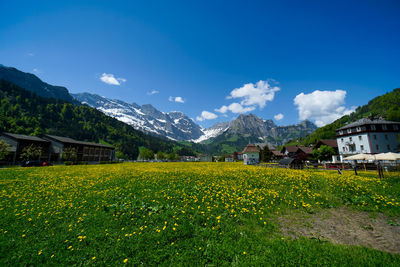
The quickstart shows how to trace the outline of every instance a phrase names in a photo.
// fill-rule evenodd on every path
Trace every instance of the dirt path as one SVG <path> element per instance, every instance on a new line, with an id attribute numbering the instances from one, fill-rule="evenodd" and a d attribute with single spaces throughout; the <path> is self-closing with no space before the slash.
<path id="1" fill-rule="evenodd" d="M 392 219 L 383 214 L 377 214 L 373 218 L 371 213 L 352 210 L 343 207 L 335 209 L 325 210 L 315 214 L 298 213 L 281 216 L 279 220 L 282 232 L 286 237 L 296 238 L 303 236 L 311 238 L 317 238 L 321 240 L 326 240 L 336 244 L 355 245 L 364 246 L 392 253 L 400 253 L 400 218 Z"/>

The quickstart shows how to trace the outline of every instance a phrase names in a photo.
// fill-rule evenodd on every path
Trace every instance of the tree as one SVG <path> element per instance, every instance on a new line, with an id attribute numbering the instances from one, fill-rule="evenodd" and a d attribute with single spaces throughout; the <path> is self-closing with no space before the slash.
<path id="1" fill-rule="evenodd" d="M 68 147 L 64 148 L 61 156 L 64 161 L 72 161 L 76 160 L 77 156 L 77 153 L 76 148 L 72 147 Z"/>
<path id="2" fill-rule="evenodd" d="M 4 159 L 9 153 L 8 149 L 9 147 L 7 143 L 0 141 L 0 160 Z"/>
<path id="3" fill-rule="evenodd" d="M 260 158 L 261 162 L 268 162 L 270 161 L 272 157 L 272 153 L 269 148 L 267 144 L 260 152 Z"/>
<path id="4" fill-rule="evenodd" d="M 175 153 L 169 153 L 167 157 L 169 161 L 175 161 L 180 160 L 180 157 Z"/>
<path id="5" fill-rule="evenodd" d="M 32 144 L 24 148 L 23 149 L 21 155 L 20 154 L 21 159 L 26 160 L 40 159 L 40 157 L 42 154 L 42 149 L 40 146 L 36 146 L 33 144 Z"/>
<path id="6" fill-rule="evenodd" d="M 313 150 L 312 155 L 314 159 L 322 161 L 329 160 L 331 160 L 333 155 L 335 155 L 336 154 L 334 149 L 332 147 L 324 145 L 321 145 L 319 149 Z"/>
<path id="7" fill-rule="evenodd" d="M 162 151 L 158 151 L 156 155 L 157 160 L 163 160 L 167 159 L 167 155 L 163 152 Z"/>
<path id="8" fill-rule="evenodd" d="M 154 159 L 154 152 L 152 150 L 145 148 L 141 148 L 140 151 L 138 158 L 140 160 L 149 160 Z"/>

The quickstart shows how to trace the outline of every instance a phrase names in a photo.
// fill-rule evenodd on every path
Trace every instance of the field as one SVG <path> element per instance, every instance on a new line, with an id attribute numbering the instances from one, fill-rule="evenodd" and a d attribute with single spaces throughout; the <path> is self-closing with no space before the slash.
<path id="1" fill-rule="evenodd" d="M 126 163 L 110 165 L 67 166 L 0 169 L 0 265 L 125 265 L 303 265 L 363 265 L 400 266 L 400 255 L 366 247 L 332 243 L 322 238 L 314 238 L 292 235 L 283 225 L 298 225 L 319 214 L 342 210 L 348 214 L 361 214 L 368 219 L 381 218 L 389 228 L 399 232 L 398 220 L 400 215 L 400 173 L 386 173 L 385 179 L 379 180 L 376 172 L 361 172 L 356 177 L 353 172 L 345 171 L 342 176 L 333 171 L 271 169 L 244 165 L 240 163 Z M 366 225 L 364 231 L 373 231 L 372 226 Z"/>

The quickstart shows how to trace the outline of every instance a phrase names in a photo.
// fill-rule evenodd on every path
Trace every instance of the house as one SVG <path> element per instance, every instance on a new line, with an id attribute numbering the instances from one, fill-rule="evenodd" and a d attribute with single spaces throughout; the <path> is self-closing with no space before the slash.
<path id="1" fill-rule="evenodd" d="M 281 151 L 282 154 L 286 157 L 295 158 L 298 150 L 299 149 L 298 146 L 284 146 Z"/>
<path id="2" fill-rule="evenodd" d="M 314 149 L 318 149 L 323 145 L 328 146 L 334 149 L 337 154 L 338 154 L 338 144 L 336 139 L 321 139 L 314 145 Z"/>
<path id="3" fill-rule="evenodd" d="M 78 141 L 68 137 L 64 137 L 52 135 L 43 135 L 42 138 L 48 141 L 50 144 L 51 161 L 60 161 L 62 156 L 63 151 L 67 148 L 71 148 L 75 149 L 76 153 L 76 161 L 110 161 L 115 159 L 115 150 L 113 146 L 82 141 Z"/>
<path id="4" fill-rule="evenodd" d="M 283 155 L 280 151 L 275 150 L 270 151 L 272 152 L 272 160 L 279 160 L 283 158 L 284 157 L 284 153 Z"/>
<path id="5" fill-rule="evenodd" d="M 314 149 L 318 149 L 323 145 L 330 147 L 335 151 L 335 155 L 332 156 L 332 163 L 336 163 L 340 162 L 340 156 L 339 156 L 337 140 L 335 139 L 321 139 L 315 144 Z"/>
<path id="6" fill-rule="evenodd" d="M 234 162 L 234 160 L 233 155 L 229 155 L 225 156 L 225 162 Z"/>
<path id="7" fill-rule="evenodd" d="M 62 153 L 68 148 L 74 148 L 76 155 L 75 161 L 109 161 L 115 159 L 115 150 L 113 146 L 82 141 L 78 141 L 71 138 L 51 135 L 44 135 L 40 137 L 9 133 L 2 132 L 4 133 L 0 133 L 0 140 L 8 144 L 10 153 L 5 160 L 6 161 L 14 164 L 21 160 L 21 154 L 24 148 L 33 145 L 41 148 L 41 155 L 38 160 L 54 162 L 55 161 L 60 161 L 62 157 Z"/>
<path id="8" fill-rule="evenodd" d="M 281 153 L 285 156 L 283 157 L 295 158 L 301 160 L 305 160 L 309 158 L 311 156 L 312 152 L 313 149 L 311 147 L 307 147 L 299 146 L 295 145 L 297 146 L 284 146 L 281 151 Z"/>
<path id="9" fill-rule="evenodd" d="M 32 136 L 2 132 L 0 135 L 0 140 L 7 144 L 9 147 L 9 153 L 4 161 L 9 162 L 14 164 L 22 160 L 21 156 L 23 149 L 31 145 L 41 148 L 41 156 L 37 160 L 49 161 L 49 146 L 50 142 L 44 139 L 34 136 Z"/>
<path id="10" fill-rule="evenodd" d="M 398 136 L 400 133 L 400 122 L 387 121 L 382 119 L 363 118 L 353 123 L 351 123 L 340 128 L 336 129 L 336 138 L 338 146 L 338 151 L 341 157 L 344 155 L 349 155 L 362 153 L 373 154 L 391 152 L 397 152 L 399 148 Z"/>
<path id="11" fill-rule="evenodd" d="M 244 148 L 243 152 L 242 150 L 244 163 L 246 165 L 251 165 L 258 164 L 259 162 L 259 158 L 260 148 L 254 144 L 249 144 Z"/>
<path id="12" fill-rule="evenodd" d="M 202 162 L 212 162 L 213 160 L 211 155 L 205 154 L 199 154 L 199 161 Z"/>
<path id="13" fill-rule="evenodd" d="M 196 159 L 196 157 L 194 156 L 180 156 L 180 161 L 185 162 L 194 162 Z"/>
<path id="14" fill-rule="evenodd" d="M 233 159 L 239 161 L 243 160 L 243 153 L 241 152 L 234 152 L 233 155 Z"/>

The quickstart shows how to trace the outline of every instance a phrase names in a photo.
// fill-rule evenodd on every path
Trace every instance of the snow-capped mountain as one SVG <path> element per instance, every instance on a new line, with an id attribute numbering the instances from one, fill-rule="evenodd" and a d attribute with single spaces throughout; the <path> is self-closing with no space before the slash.
<path id="1" fill-rule="evenodd" d="M 165 137 L 172 140 L 186 141 L 190 141 L 198 143 L 208 140 L 212 142 L 224 140 L 233 140 L 231 136 L 237 136 L 270 143 L 274 145 L 280 145 L 289 140 L 307 135 L 315 130 L 316 126 L 309 121 L 305 121 L 296 125 L 282 126 L 278 126 L 271 120 L 264 120 L 252 114 L 246 115 L 241 115 L 233 121 L 228 122 L 218 123 L 209 128 L 204 129 L 183 113 L 178 111 L 174 111 L 166 113 L 158 110 L 150 104 L 143 105 L 141 106 L 135 103 L 130 104 L 120 100 L 113 100 L 94 94 L 84 93 L 72 94 L 74 98 L 82 103 L 98 109 L 107 115 L 115 118 L 132 126 L 136 129 L 148 133 Z"/>
<path id="2" fill-rule="evenodd" d="M 196 143 L 200 143 L 201 142 L 220 135 L 226 131 L 227 130 L 228 130 L 232 122 L 224 122 L 222 123 L 217 123 L 215 124 L 211 127 L 206 129 L 202 129 L 203 135 L 201 136 L 198 139 L 190 140 Z"/>
<path id="3" fill-rule="evenodd" d="M 191 119 L 187 117 L 184 113 L 176 111 L 165 113 L 158 110 L 149 104 L 141 106 L 135 103 L 130 104 L 120 100 L 112 100 L 95 94 L 85 93 L 78 94 L 72 94 L 73 97 L 82 103 L 98 109 L 107 115 L 115 118 L 132 126 L 136 129 L 149 133 L 166 137 L 170 139 L 184 141 L 197 139 L 204 135 L 202 128 Z"/>

